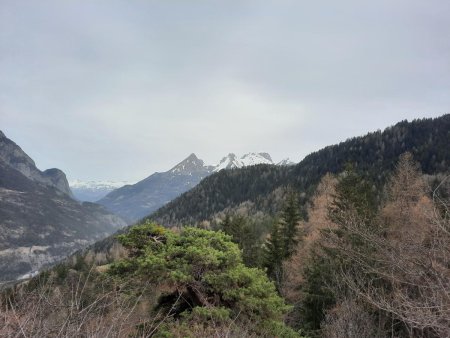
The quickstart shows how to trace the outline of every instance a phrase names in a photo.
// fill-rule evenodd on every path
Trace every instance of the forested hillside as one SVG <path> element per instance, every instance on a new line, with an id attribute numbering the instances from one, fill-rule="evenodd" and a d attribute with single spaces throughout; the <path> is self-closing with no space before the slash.
<path id="1" fill-rule="evenodd" d="M 405 121 L 399 122 L 394 126 L 386 128 L 383 132 L 379 131 L 360 137 L 351 138 L 337 145 L 330 146 L 309 155 L 294 168 L 292 175 L 293 185 L 302 190 L 309 190 L 312 182 L 317 183 L 320 178 L 328 172 L 333 173 L 341 172 L 347 163 L 353 164 L 357 170 L 371 178 L 378 185 L 382 185 L 394 168 L 399 156 L 405 152 L 411 152 L 415 160 L 419 162 L 422 170 L 425 174 L 430 174 L 449 171 L 450 162 L 450 114 L 441 117 L 432 119 L 418 119 L 411 122 Z"/>
<path id="2" fill-rule="evenodd" d="M 291 181 L 292 171 L 292 167 L 280 167 L 272 165 L 257 165 L 246 168 L 223 170 L 206 178 L 196 187 L 173 201 L 166 206 L 160 209 L 150 217 L 165 225 L 184 224 L 193 224 L 202 220 L 206 220 L 215 214 L 227 208 L 231 208 L 247 201 L 250 201 L 257 204 L 258 209 L 262 209 L 263 206 L 268 207 L 267 212 L 276 210 L 276 204 L 267 203 L 271 194 L 279 187 L 288 185 Z"/>
<path id="3" fill-rule="evenodd" d="M 271 214 L 279 210 L 283 194 L 281 190 L 285 187 L 290 186 L 298 191 L 303 201 L 308 200 L 319 181 L 327 173 L 338 173 L 344 170 L 346 164 L 351 163 L 358 172 L 372 181 L 376 187 L 381 187 L 386 181 L 387 176 L 391 173 L 400 154 L 409 151 L 419 163 L 425 175 L 449 171 L 450 158 L 450 114 L 441 117 L 432 119 L 418 119 L 411 122 L 403 121 L 382 131 L 373 132 L 364 136 L 352 138 L 337 145 L 330 146 L 309 155 L 296 166 L 282 167 L 263 165 L 228 171 L 222 171 L 205 179 L 197 186 L 152 214 L 149 218 L 165 225 L 193 224 L 206 220 L 210 221 L 220 212 L 238 207 L 242 202 L 247 202 L 254 214 L 258 211 Z"/>

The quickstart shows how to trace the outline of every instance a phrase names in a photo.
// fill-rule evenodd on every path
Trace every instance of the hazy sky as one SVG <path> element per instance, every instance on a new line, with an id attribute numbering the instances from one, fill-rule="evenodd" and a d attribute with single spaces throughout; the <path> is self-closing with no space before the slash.
<path id="1" fill-rule="evenodd" d="M 306 1 L 237 1 L 165 0 L 41 1 L 0 0 L 0 129 L 26 151 L 41 169 L 56 167 L 63 169 L 70 179 L 99 180 L 139 180 L 156 171 L 164 171 L 193 152 L 208 163 L 216 163 L 229 152 L 241 154 L 253 151 L 267 151 L 276 161 L 286 157 L 299 161 L 310 152 L 353 136 L 383 128 L 403 119 L 437 116 L 450 112 L 450 0 Z"/>

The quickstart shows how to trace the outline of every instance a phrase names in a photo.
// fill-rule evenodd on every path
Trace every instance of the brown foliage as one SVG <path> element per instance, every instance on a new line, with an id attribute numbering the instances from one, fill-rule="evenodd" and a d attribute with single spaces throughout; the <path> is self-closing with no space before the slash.
<path id="1" fill-rule="evenodd" d="M 427 225 L 433 212 L 433 204 L 430 198 L 427 194 L 427 190 L 425 182 L 418 166 L 413 160 L 411 153 L 406 153 L 401 156 L 395 171 L 387 187 L 388 200 L 381 212 L 382 220 L 386 227 L 388 233 L 387 236 L 391 241 L 403 246 L 407 242 L 414 242 L 419 243 L 424 241 L 429 235 L 430 226 Z"/>
<path id="2" fill-rule="evenodd" d="M 427 194 L 427 190 L 421 174 L 410 155 L 406 154 L 402 156 L 395 172 L 388 186 L 388 199 L 380 214 L 380 227 L 386 230 L 380 234 L 358 225 L 358 220 L 349 216 L 345 226 L 348 231 L 357 236 L 374 249 L 369 260 L 350 249 L 339 238 L 334 237 L 334 243 L 343 255 L 352 262 L 352 268 L 342 271 L 341 276 L 342 280 L 360 299 L 388 316 L 392 316 L 403 323 L 410 337 L 450 337 L 450 227 L 448 215 L 441 210 L 448 210 L 448 205 L 440 205 L 441 201 L 432 200 Z"/>
<path id="3" fill-rule="evenodd" d="M 333 201 L 337 179 L 330 174 L 326 174 L 322 179 L 318 185 L 308 210 L 308 222 L 301 222 L 300 226 L 304 235 L 303 239 L 293 256 L 289 260 L 284 263 L 285 281 L 282 292 L 288 301 L 292 303 L 298 302 L 301 298 L 301 294 L 298 286 L 302 284 L 303 280 L 303 270 L 306 263 L 309 260 L 312 247 L 320 240 L 322 229 L 332 229 L 336 228 L 336 224 L 329 220 L 328 215 L 328 211 Z"/>
<path id="4" fill-rule="evenodd" d="M 290 302 L 301 306 L 302 296 L 299 286 L 304 283 L 303 268 L 309 261 L 312 249 L 321 254 L 320 247 L 324 246 L 333 249 L 345 264 L 334 271 L 334 286 L 338 301 L 337 305 L 328 312 L 322 331 L 323 337 L 382 337 L 385 331 L 389 331 L 389 335 L 426 338 L 450 337 L 450 218 L 449 205 L 436 191 L 432 192 L 424 180 L 420 170 L 410 154 L 404 154 L 400 159 L 395 171 L 386 188 L 386 200 L 374 222 L 366 226 L 354 211 L 343 211 L 344 224 L 338 226 L 328 219 L 328 209 L 333 200 L 335 181 L 330 174 L 324 178 L 319 186 L 309 209 L 309 221 L 303 224 L 306 237 L 290 261 L 286 262 L 287 282 L 283 291 Z M 344 229 L 347 235 L 343 236 L 334 231 L 321 231 L 325 229 Z M 348 238 L 357 239 L 357 247 Z M 442 182 L 437 188 L 448 187 Z M 449 177 L 441 177 L 442 181 L 449 180 Z"/>

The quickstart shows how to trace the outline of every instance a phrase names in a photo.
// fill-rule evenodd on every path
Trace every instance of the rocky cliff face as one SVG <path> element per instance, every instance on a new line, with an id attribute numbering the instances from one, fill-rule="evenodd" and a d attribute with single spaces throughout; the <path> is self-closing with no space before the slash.
<path id="1" fill-rule="evenodd" d="M 107 236 L 126 225 L 122 219 L 106 211 L 102 206 L 91 203 L 80 203 L 71 198 L 64 190 L 67 181 L 63 172 L 52 169 L 43 173 L 34 167 L 34 162 L 16 145 L 2 134 L 0 142 L 0 284 L 29 274 L 66 257 L 75 251 Z"/>
<path id="2" fill-rule="evenodd" d="M 67 195 L 72 196 L 66 176 L 61 170 L 55 168 L 46 170 L 43 172 L 37 168 L 34 161 L 14 142 L 6 137 L 4 133 L 0 131 L 0 158 L 11 167 L 18 171 L 31 180 L 55 187 L 60 191 Z"/>
<path id="3" fill-rule="evenodd" d="M 68 181 L 64 172 L 59 169 L 55 168 L 51 168 L 46 170 L 42 173 L 44 178 L 44 182 L 48 185 L 53 186 L 58 190 L 72 197 L 73 197 L 72 193 L 69 186 Z"/>

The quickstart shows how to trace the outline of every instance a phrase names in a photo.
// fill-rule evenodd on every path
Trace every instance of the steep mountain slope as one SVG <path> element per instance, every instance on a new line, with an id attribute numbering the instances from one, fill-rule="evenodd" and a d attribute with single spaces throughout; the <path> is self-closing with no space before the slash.
<path id="1" fill-rule="evenodd" d="M 225 209 L 237 207 L 245 201 L 255 211 L 272 212 L 276 210 L 281 188 L 287 186 L 294 188 L 307 198 L 313 191 L 320 178 L 328 172 L 335 173 L 341 172 L 347 163 L 353 163 L 356 169 L 372 180 L 377 187 L 383 184 L 397 161 L 400 154 L 410 151 L 422 167 L 423 173 L 430 174 L 449 171 L 450 161 L 450 115 L 445 115 L 439 118 L 415 120 L 411 122 L 403 121 L 385 130 L 350 139 L 337 145 L 330 146 L 309 155 L 297 165 L 284 167 L 262 165 L 229 171 L 222 171 L 205 179 L 196 187 L 155 212 L 149 217 L 165 225 L 191 224 L 204 220 L 210 220 L 218 213 Z"/>
<path id="2" fill-rule="evenodd" d="M 26 177 L 33 181 L 43 183 L 55 187 L 60 191 L 72 197 L 72 194 L 66 176 L 61 170 L 55 168 L 46 170 L 43 172 L 38 169 L 32 159 L 16 144 L 11 140 L 6 137 L 2 131 L 0 131 L 0 158 L 11 167 L 20 172 Z"/>
<path id="3" fill-rule="evenodd" d="M 67 256 L 73 252 L 107 236 L 126 225 L 124 221 L 108 212 L 101 206 L 90 203 L 81 204 L 73 199 L 66 193 L 58 189 L 54 182 L 37 179 L 32 175 L 39 175 L 39 170 L 33 166 L 24 152 L 10 140 L 5 141 L 1 144 L 0 151 L 2 155 L 0 159 L 0 283 L 11 280 L 40 269 L 43 265 L 50 264 Z M 19 161 L 12 162 L 3 160 L 17 158 L 17 154 L 21 155 Z M 4 143 L 8 147 L 5 151 Z"/>
<path id="4" fill-rule="evenodd" d="M 133 183 L 128 182 L 124 181 L 89 181 L 73 180 L 69 182 L 70 188 L 74 196 L 77 200 L 83 201 L 94 202 L 99 200 L 104 197 L 109 193 L 114 190 Z"/>
<path id="5" fill-rule="evenodd" d="M 103 198 L 97 201 L 111 211 L 119 215 L 125 219 L 131 224 L 146 216 L 185 192 L 196 186 L 201 180 L 213 173 L 221 171 L 223 169 L 232 169 L 264 163 L 274 164 L 269 154 L 265 153 L 249 153 L 239 158 L 234 154 L 231 153 L 222 159 L 218 165 L 214 166 L 208 166 L 194 154 L 191 155 L 167 172 L 159 173 L 155 173 L 143 180 L 133 185 L 128 185 L 113 191 Z"/>
<path id="6" fill-rule="evenodd" d="M 155 173 L 143 180 L 133 185 L 127 185 L 113 191 L 97 202 L 103 205 L 111 211 L 121 216 L 130 223 L 134 222 L 154 211 L 171 200 L 198 184 L 203 178 L 209 175 L 211 171 L 211 167 L 205 166 L 202 160 L 198 159 L 194 153 L 167 172 L 159 173 Z"/>

